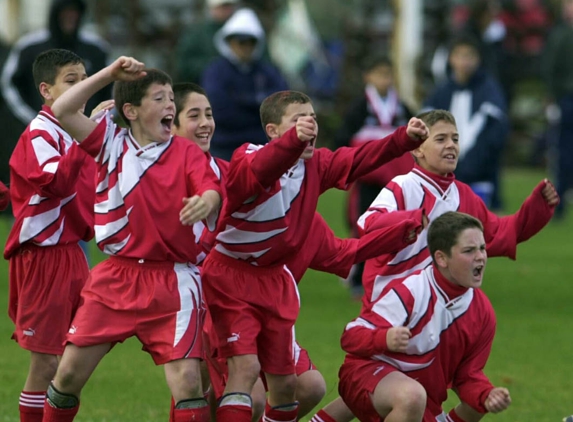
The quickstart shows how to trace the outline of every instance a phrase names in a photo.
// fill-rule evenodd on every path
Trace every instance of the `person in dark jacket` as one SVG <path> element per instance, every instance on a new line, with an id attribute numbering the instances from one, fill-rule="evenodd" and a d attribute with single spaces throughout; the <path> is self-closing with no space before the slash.
<path id="1" fill-rule="evenodd" d="M 106 42 L 97 35 L 80 29 L 82 19 L 86 11 L 86 5 L 84 0 L 54 0 L 51 5 L 48 22 L 48 28 L 33 32 L 25 35 L 18 40 L 11 50 L 2 70 L 1 83 L 2 93 L 11 112 L 26 126 L 35 117 L 42 106 L 42 100 L 33 81 L 32 70 L 32 65 L 36 57 L 41 53 L 47 50 L 56 48 L 70 50 L 83 58 L 88 76 L 107 66 L 108 46 Z M 109 88 L 100 92 L 89 101 L 85 110 L 87 115 L 101 102 L 111 98 L 111 90 Z"/>
<path id="2" fill-rule="evenodd" d="M 211 143 L 211 152 L 213 156 L 229 161 L 235 149 L 245 143 L 264 144 L 269 140 L 260 124 L 259 109 L 262 100 L 273 93 L 289 89 L 286 81 L 275 66 L 262 58 L 264 50 L 265 34 L 260 22 L 254 11 L 247 8 L 238 10 L 215 35 L 214 43 L 221 56 L 213 61 L 203 72 L 201 84 L 210 99 L 213 110 L 213 114 L 217 121 L 217 129 Z"/>
<path id="3" fill-rule="evenodd" d="M 449 56 L 449 70 L 447 80 L 440 84 L 424 103 L 423 110 L 440 109 L 448 110 L 454 115 L 463 145 L 459 145 L 461 151 L 455 173 L 457 179 L 469 185 L 484 201 L 488 207 L 495 209 L 502 208 L 499 183 L 502 154 L 508 137 L 509 125 L 506 102 L 501 86 L 482 66 L 478 45 L 471 36 L 463 35 L 455 39 L 451 46 Z"/>

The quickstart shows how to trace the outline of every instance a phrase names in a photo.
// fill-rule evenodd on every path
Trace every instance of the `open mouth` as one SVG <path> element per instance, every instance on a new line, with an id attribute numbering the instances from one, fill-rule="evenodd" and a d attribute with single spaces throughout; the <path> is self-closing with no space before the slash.
<path id="1" fill-rule="evenodd" d="M 474 277 L 480 277 L 483 275 L 484 267 L 483 265 L 478 265 L 480 266 L 476 266 L 473 270 L 473 273 Z"/>
<path id="2" fill-rule="evenodd" d="M 456 158 L 457 157 L 453 154 L 448 154 L 443 157 L 449 160 L 455 160 Z"/>
<path id="3" fill-rule="evenodd" d="M 212 133 L 198 133 L 200 134 L 195 134 L 196 139 L 201 142 L 204 143 L 208 142 L 210 138 L 211 134 Z"/>
<path id="4" fill-rule="evenodd" d="M 161 119 L 161 124 L 164 128 L 165 130 L 170 131 L 171 131 L 172 126 L 173 122 L 173 115 L 168 115 Z"/>

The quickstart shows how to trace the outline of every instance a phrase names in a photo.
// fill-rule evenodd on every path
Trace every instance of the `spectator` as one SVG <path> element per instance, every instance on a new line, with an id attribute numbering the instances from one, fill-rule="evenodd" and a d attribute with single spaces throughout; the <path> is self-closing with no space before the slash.
<path id="1" fill-rule="evenodd" d="M 564 212 L 566 190 L 573 187 L 573 0 L 562 0 L 562 22 L 554 28 L 547 42 L 544 59 L 544 74 L 551 103 L 557 103 L 560 111 L 559 135 L 557 141 L 557 158 L 556 162 L 557 178 L 557 191 L 562 199 L 555 212 L 558 218 L 563 216 Z"/>
<path id="2" fill-rule="evenodd" d="M 362 143 L 380 139 L 395 131 L 397 127 L 405 125 L 413 115 L 406 105 L 401 101 L 393 84 L 394 79 L 392 62 L 386 56 L 373 56 L 366 59 L 363 66 L 363 81 L 365 86 L 364 90 L 348 109 L 341 127 L 337 132 L 334 141 L 337 148 L 347 146 L 358 146 Z M 359 179 L 349 192 L 348 212 L 347 219 L 354 236 L 358 238 L 358 231 L 356 225 L 359 216 L 365 212 L 383 187 L 396 176 L 407 173 L 413 168 L 414 162 L 412 155 L 408 152 L 393 160 L 371 173 Z M 363 263 L 358 263 L 352 271 L 349 282 L 352 296 L 359 301 L 363 294 L 362 283 Z"/>
<path id="3" fill-rule="evenodd" d="M 461 36 L 452 43 L 449 56 L 449 71 L 447 80 L 437 87 L 424 104 L 424 109 L 447 109 L 454 115 L 460 135 L 460 155 L 455 173 L 458 180 L 467 184 L 482 198 L 488 207 L 498 209 L 502 207 L 499 186 L 499 177 L 502 153 L 506 143 L 509 128 L 506 104 L 500 85 L 481 65 L 479 49 L 474 39 L 468 36 Z"/>
<path id="4" fill-rule="evenodd" d="M 81 21 L 86 11 L 86 5 L 84 0 L 53 0 L 49 13 L 48 28 L 25 35 L 19 39 L 12 49 L 2 71 L 1 86 L 4 97 L 12 113 L 26 126 L 35 117 L 43 105 L 34 82 L 31 69 L 35 58 L 41 53 L 50 49 L 64 49 L 72 51 L 81 57 L 85 63 L 87 74 L 92 74 L 106 66 L 108 47 L 107 43 L 95 34 L 80 30 Z M 107 89 L 100 92 L 87 104 L 85 112 L 88 116 L 92 109 L 105 100 L 111 98 L 111 90 Z"/>
<path id="5" fill-rule="evenodd" d="M 214 116 L 217 120 L 217 130 L 212 138 L 211 149 L 212 155 L 229 161 L 235 149 L 245 143 L 264 144 L 268 141 L 260 122 L 259 107 L 263 99 L 273 93 L 287 89 L 287 83 L 277 68 L 262 57 L 265 45 L 265 34 L 259 20 L 253 10 L 245 8 L 237 11 L 215 35 L 214 43 L 221 56 L 213 61 L 203 72 L 202 85 L 211 101 Z"/>
<path id="6" fill-rule="evenodd" d="M 206 19 L 190 26 L 182 36 L 177 46 L 176 74 L 180 82 L 188 82 L 199 83 L 203 71 L 212 60 L 218 57 L 218 52 L 214 45 L 213 41 L 215 34 L 225 23 L 236 10 L 239 0 L 206 0 L 207 11 L 208 15 Z"/>

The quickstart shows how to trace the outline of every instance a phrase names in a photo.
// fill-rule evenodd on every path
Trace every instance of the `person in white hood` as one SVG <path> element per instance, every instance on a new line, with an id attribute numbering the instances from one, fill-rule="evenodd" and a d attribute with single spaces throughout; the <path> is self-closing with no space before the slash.
<path id="1" fill-rule="evenodd" d="M 217 131 L 212 139 L 211 150 L 213 156 L 229 161 L 235 149 L 245 143 L 263 144 L 267 142 L 267 138 L 260 124 L 259 107 L 263 99 L 275 92 L 289 89 L 288 85 L 276 67 L 263 58 L 265 46 L 265 32 L 253 9 L 243 8 L 236 11 L 233 15 L 215 35 L 213 42 L 221 56 L 210 63 L 203 73 L 201 84 L 209 96 L 218 125 Z"/>

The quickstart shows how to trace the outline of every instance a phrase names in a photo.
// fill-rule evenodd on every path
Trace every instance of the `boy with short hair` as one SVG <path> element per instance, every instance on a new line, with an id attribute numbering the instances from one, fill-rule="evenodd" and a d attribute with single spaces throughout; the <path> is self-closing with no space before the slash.
<path id="1" fill-rule="evenodd" d="M 433 422 L 437 420 L 463 422 L 454 410 L 445 415 L 441 407 L 447 396 L 447 388 L 453 388 L 463 402 L 479 413 L 504 411 L 512 403 L 507 389 L 493 386 L 483 372 L 489 355 L 495 332 L 495 316 L 490 301 L 479 288 L 482 283 L 487 258 L 483 227 L 479 220 L 466 214 L 451 211 L 443 214 L 431 222 L 428 231 L 428 244 L 433 264 L 403 279 L 394 280 L 371 307 L 363 309 L 359 317 L 347 325 L 341 340 L 342 347 L 348 354 L 340 370 L 339 392 L 344 401 L 361 421 Z"/>
<path id="2" fill-rule="evenodd" d="M 397 244 L 414 241 L 418 232 L 423 228 L 421 222 L 405 219 L 399 227 L 375 231 L 359 239 L 338 239 L 321 216 L 316 212 L 301 253 L 295 255 L 287 265 L 297 283 L 301 280 L 307 269 L 311 268 L 343 276 L 347 276 L 353 264 L 378 255 L 392 249 Z M 173 133 L 187 138 L 196 143 L 211 160 L 211 166 L 216 165 L 221 179 L 225 181 L 228 163 L 220 159 L 216 159 L 209 154 L 209 146 L 211 137 L 215 128 L 215 123 L 209 101 L 201 87 L 191 83 L 177 83 L 173 88 L 177 113 L 174 122 Z M 296 398 L 299 402 L 298 419 L 302 417 L 318 404 L 325 394 L 324 380 L 310 359 L 308 352 L 295 343 L 295 359 L 297 379 Z M 225 360 L 218 358 L 216 350 L 208 347 L 206 359 L 208 364 L 214 397 L 218 400 L 223 394 L 228 374 Z M 265 403 L 265 388 L 258 380 L 252 392 L 253 402 L 253 421 L 258 421 L 264 409 Z M 212 330 L 210 318 L 208 316 L 205 324 L 206 344 L 216 344 L 217 340 Z M 353 418 L 348 409 L 348 420 Z M 210 250 L 210 241 L 206 248 Z M 214 338 L 209 342 L 209 335 Z"/>
<path id="3" fill-rule="evenodd" d="M 54 111 L 64 126 L 80 143 L 80 147 L 95 158 L 98 168 L 96 199 L 96 238 L 101 249 L 111 256 L 93 269 L 82 293 L 82 303 L 73 321 L 67 337 L 68 343 L 44 405 L 44 422 L 67 422 L 73 420 L 78 411 L 80 392 L 98 363 L 114 344 L 136 335 L 157 364 L 164 364 L 167 382 L 175 401 L 174 422 L 209 421 L 209 410 L 202 394 L 199 369 L 203 312 L 201 279 L 196 265 L 199 249 L 194 240 L 192 224 L 211 215 L 219 207 L 220 193 L 218 182 L 202 152 L 195 144 L 170 134 L 175 111 L 170 77 L 157 69 L 144 69 L 143 64 L 131 58 L 120 57 L 112 64 L 71 89 L 54 104 Z M 107 112 L 99 123 L 92 122 L 77 111 L 95 92 L 114 81 L 115 106 L 130 129 L 118 128 Z M 179 210 L 182 199 L 185 206 Z"/>
<path id="4" fill-rule="evenodd" d="M 357 178 L 417 145 L 427 135 L 425 125 L 418 119 L 411 120 L 407 128 L 403 127 L 380 142 L 371 142 L 357 148 L 345 148 L 332 152 L 323 148 L 314 150 L 317 131 L 314 109 L 308 97 L 300 92 L 284 91 L 269 96 L 261 106 L 261 120 L 271 142 L 263 146 L 245 144 L 235 152 L 231 161 L 226 185 L 227 197 L 222 213 L 215 245 L 203 265 L 205 295 L 219 344 L 215 345 L 228 363 L 229 377 L 225 393 L 217 410 L 217 418 L 242 422 L 251 420 L 251 391 L 261 369 L 265 373 L 269 391 L 269 398 L 265 412 L 266 420 L 289 421 L 296 419 L 298 404 L 294 401 L 296 384 L 295 368 L 293 358 L 293 330 L 299 308 L 298 290 L 294 279 L 286 264 L 303 249 L 320 194 L 331 187 L 345 188 Z"/>
<path id="5" fill-rule="evenodd" d="M 405 217 L 414 218 L 425 213 L 430 222 L 447 211 L 460 211 L 472 215 L 482 222 L 490 256 L 505 256 L 515 259 L 517 244 L 525 241 L 541 230 L 551 219 L 559 198 L 552 184 L 546 179 L 540 182 L 516 213 L 505 217 L 500 217 L 489 211 L 482 200 L 465 184 L 456 180 L 454 173 L 460 152 L 459 137 L 454 117 L 450 112 L 443 110 L 434 110 L 419 115 L 429 128 L 429 138 L 412 152 L 417 162 L 413 170 L 407 174 L 394 178 L 380 193 L 367 212 L 362 215 L 357 223 L 365 234 L 375 228 L 391 226 Z M 389 281 L 398 278 L 402 278 L 430 264 L 431 258 L 427 246 L 426 231 L 422 231 L 416 242 L 404 248 L 399 253 L 383 255 L 366 262 L 363 283 L 365 290 L 363 302 L 367 307 L 378 298 Z"/>
<path id="6" fill-rule="evenodd" d="M 89 241 L 94 236 L 93 218 L 95 164 L 92 158 L 77 146 L 72 137 L 61 126 L 51 109 L 55 101 L 66 91 L 87 77 L 82 58 L 67 50 L 53 48 L 42 53 L 35 59 L 32 71 L 36 85 L 44 104 L 38 115 L 33 119 L 19 139 L 10 159 L 10 193 L 15 221 L 8 237 L 4 256 L 10 263 L 9 281 L 10 285 L 9 315 L 16 327 L 12 337 L 24 349 L 30 351 L 30 367 L 20 399 L 20 421 L 37 422 L 42 420 L 43 406 L 46 391 L 58 365 L 58 356 L 62 355 L 65 336 L 80 300 L 80 293 L 89 271 L 85 256 L 78 244 L 80 240 Z"/>

